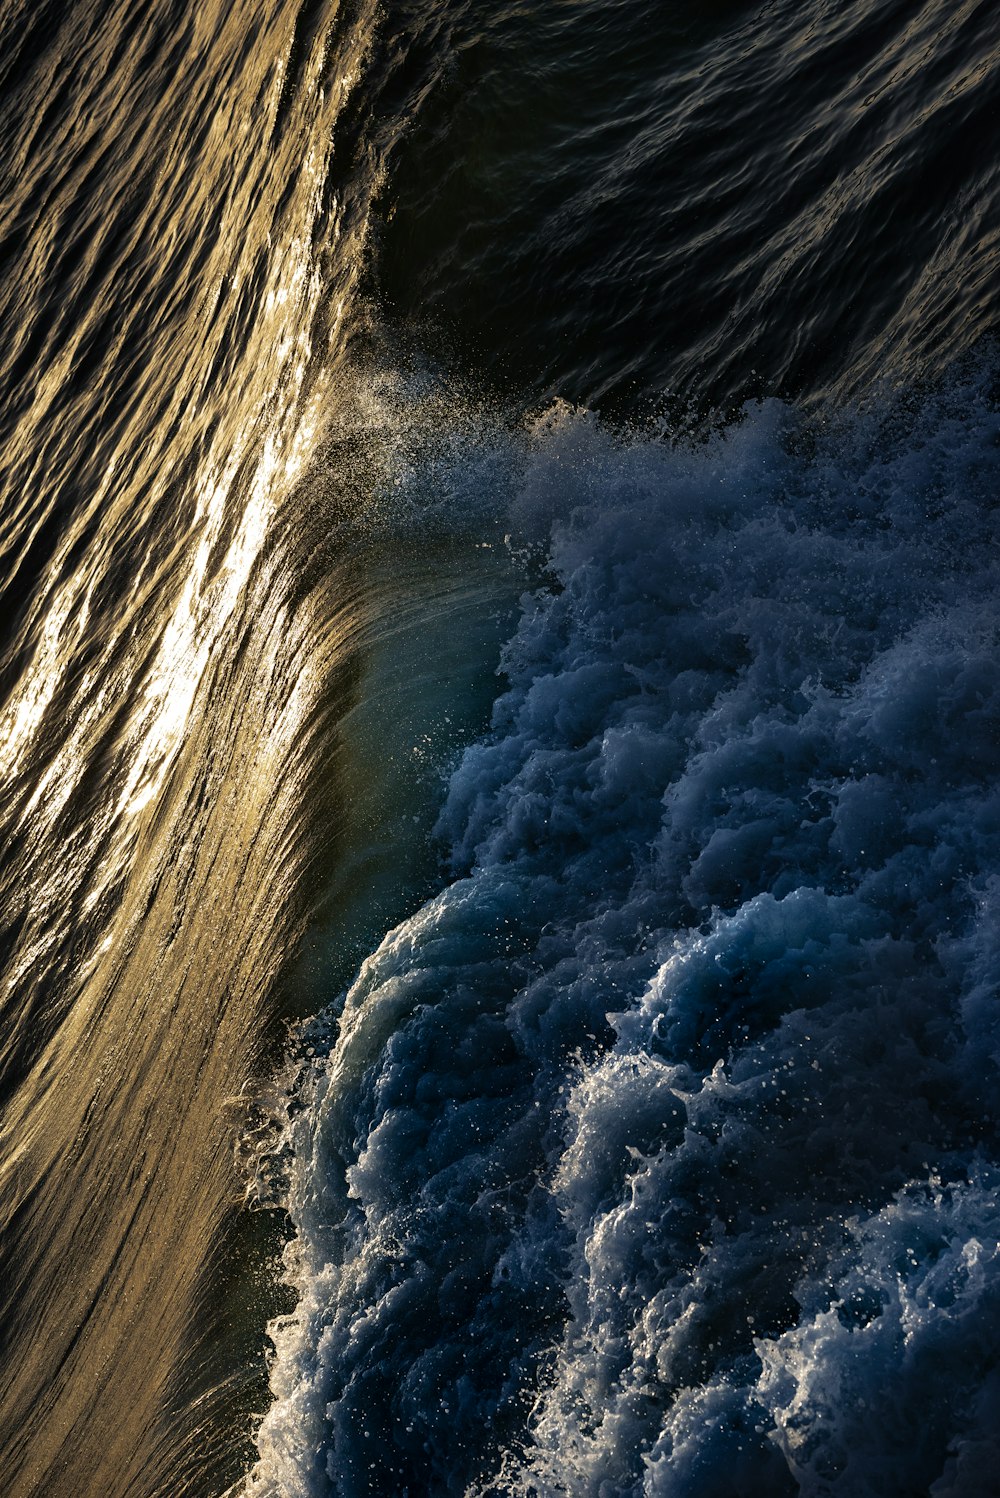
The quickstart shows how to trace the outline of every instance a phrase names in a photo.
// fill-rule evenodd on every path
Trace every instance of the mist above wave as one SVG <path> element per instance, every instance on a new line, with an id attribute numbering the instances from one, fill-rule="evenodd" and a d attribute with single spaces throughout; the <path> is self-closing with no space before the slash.
<path id="1" fill-rule="evenodd" d="M 685 446 L 608 431 L 591 415 L 557 407 L 509 447 L 512 534 L 547 540 L 549 579 L 524 601 L 488 737 L 467 751 L 451 778 L 438 829 L 450 850 L 452 882 L 384 940 L 326 1020 L 330 1041 L 299 1101 L 289 1202 L 297 1233 L 286 1264 L 300 1307 L 272 1331 L 277 1352 L 252 1488 L 271 1493 L 774 1495 L 984 1495 L 993 1491 L 1000 1387 L 1000 1251 L 997 1142 L 1000 944 L 1000 674 L 995 511 L 1000 425 L 985 372 L 923 399 L 817 425 L 770 401 L 707 442 Z"/>

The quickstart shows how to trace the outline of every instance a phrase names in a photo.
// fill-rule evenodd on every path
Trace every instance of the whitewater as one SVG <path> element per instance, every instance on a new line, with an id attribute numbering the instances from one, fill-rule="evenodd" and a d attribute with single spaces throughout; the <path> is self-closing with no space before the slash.
<path id="1" fill-rule="evenodd" d="M 512 546 L 546 558 L 505 649 L 490 731 L 451 768 L 437 830 L 449 870 L 440 892 L 384 938 L 342 996 L 304 1032 L 282 1140 L 294 1234 L 284 1261 L 299 1307 L 270 1328 L 277 1351 L 250 1492 L 276 1494 L 764 1495 L 988 1495 L 1000 1455 L 1000 1161 L 997 1156 L 1000 849 L 997 491 L 1000 431 L 988 360 L 919 398 L 883 395 L 863 410 L 817 419 L 770 400 L 696 441 L 613 429 L 585 411 L 558 404 L 489 452 Z M 433 470 L 438 501 L 465 493 L 484 456 L 472 438 Z"/>

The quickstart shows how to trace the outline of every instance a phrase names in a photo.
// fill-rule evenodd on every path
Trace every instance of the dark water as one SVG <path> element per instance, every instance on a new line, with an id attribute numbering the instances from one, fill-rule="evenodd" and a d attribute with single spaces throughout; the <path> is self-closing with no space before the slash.
<path id="1" fill-rule="evenodd" d="M 481 7 L 466 7 L 456 29 L 454 62 L 407 139 L 383 197 L 393 218 L 382 242 L 378 285 L 388 307 L 406 320 L 430 317 L 472 351 L 479 365 L 512 385 L 626 412 L 640 400 L 739 405 L 750 393 L 838 401 L 880 380 L 907 381 L 940 373 L 995 319 L 997 18 L 989 4 L 663 4 L 603 3 L 497 6 L 484 26 Z"/>
<path id="2" fill-rule="evenodd" d="M 997 567 L 1000 26 L 990 4 L 655 4 L 632 0 L 496 4 L 7 4 L 0 11 L 2 402 L 0 828 L 3 1343 L 0 1471 L 11 1494 L 591 1495 L 987 1498 L 1000 1490 L 1000 1111 L 997 920 L 1000 844 Z"/>

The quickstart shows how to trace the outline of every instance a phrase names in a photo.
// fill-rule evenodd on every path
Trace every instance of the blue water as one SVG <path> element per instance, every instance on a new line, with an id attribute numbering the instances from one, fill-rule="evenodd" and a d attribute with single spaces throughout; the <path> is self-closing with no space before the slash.
<path id="1" fill-rule="evenodd" d="M 16 1498 L 794 1498 L 1000 1498 L 1000 1111 L 1000 659 L 998 647 L 1000 41 L 995 0 L 351 0 L 0 0 L 0 910 L 0 1486 Z"/>
<path id="2" fill-rule="evenodd" d="M 811 422 L 777 400 L 747 407 L 740 420 L 694 445 L 612 430 L 588 412 L 557 405 L 508 443 L 509 541 L 544 546 L 548 566 L 505 650 L 491 730 L 453 770 L 438 825 L 451 871 L 439 894 L 386 937 L 308 1040 L 288 1198 L 297 1234 L 285 1266 L 301 1299 L 295 1317 L 275 1327 L 274 1403 L 261 1428 L 257 1484 L 271 1493 L 775 1495 L 975 1495 L 995 1492 L 1000 1404 L 1000 1025 L 995 998 L 1000 969 L 1000 692 L 997 522 L 1000 428 L 987 365 L 965 370 L 933 394 Z"/>

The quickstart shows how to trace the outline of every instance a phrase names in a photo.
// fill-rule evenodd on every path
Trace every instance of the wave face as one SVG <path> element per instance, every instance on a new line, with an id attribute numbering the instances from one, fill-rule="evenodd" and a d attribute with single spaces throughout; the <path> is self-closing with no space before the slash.
<path id="1" fill-rule="evenodd" d="M 451 778 L 438 829 L 450 848 L 453 882 L 383 940 L 310 1044 L 322 1053 L 296 1106 L 290 1200 L 297 1236 L 286 1257 L 299 1311 L 271 1329 L 278 1350 L 252 1490 L 271 1494 L 810 1495 L 980 1495 L 994 1492 L 1000 1407 L 1000 1030 L 995 999 L 1000 970 L 1000 620 L 996 504 L 1000 424 L 987 373 L 966 375 L 933 396 L 817 425 L 776 401 L 746 409 L 742 420 L 697 446 L 615 435 L 588 414 L 557 406 L 509 450 L 513 532 L 546 541 L 549 569 L 506 649 L 490 735 L 466 751 Z"/>
<path id="2" fill-rule="evenodd" d="M 0 566 L 0 1197 L 2 1326 L 0 1486 L 19 1497 L 217 1490 L 247 1437 L 238 1413 L 259 1373 L 233 1324 L 246 1297 L 213 1283 L 235 1197 L 232 1097 L 245 1081 L 302 913 L 298 892 L 308 850 L 297 811 L 315 728 L 315 666 L 324 656 L 288 538 L 288 501 L 313 449 L 317 412 L 329 405 L 343 302 L 357 277 L 375 162 L 353 169 L 355 79 L 370 38 L 368 8 L 286 4 L 82 4 L 8 1 L 0 9 L 0 110 L 5 148 L 0 174 L 0 442 L 3 454 Z"/>

